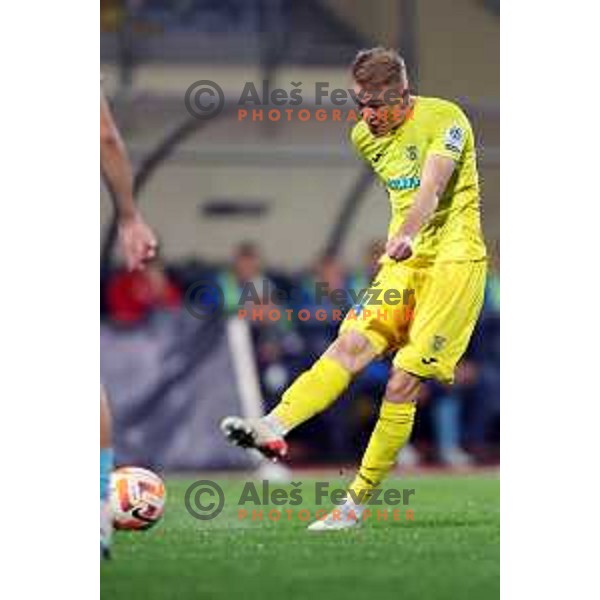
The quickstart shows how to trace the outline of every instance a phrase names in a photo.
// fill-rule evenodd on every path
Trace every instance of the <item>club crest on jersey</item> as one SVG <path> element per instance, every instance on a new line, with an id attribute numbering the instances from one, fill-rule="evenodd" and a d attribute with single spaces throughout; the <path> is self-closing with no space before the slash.
<path id="1" fill-rule="evenodd" d="M 406 156 L 408 160 L 413 161 L 417 160 L 418 156 L 417 146 L 413 145 L 411 145 L 406 147 L 405 152 L 406 150 Z"/>
<path id="2" fill-rule="evenodd" d="M 456 125 L 454 125 L 446 131 L 445 138 L 445 148 L 449 150 L 457 152 L 461 152 L 464 145 L 464 132 L 462 128 Z"/>

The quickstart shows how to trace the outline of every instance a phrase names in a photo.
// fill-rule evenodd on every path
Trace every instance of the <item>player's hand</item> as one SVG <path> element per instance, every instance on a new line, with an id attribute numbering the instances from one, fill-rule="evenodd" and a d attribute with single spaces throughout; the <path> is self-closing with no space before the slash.
<path id="1" fill-rule="evenodd" d="M 413 243 L 411 237 L 404 235 L 399 236 L 395 236 L 389 239 L 386 244 L 386 254 L 391 258 L 397 261 L 403 261 L 411 257 L 413 253 L 413 249 L 412 247 Z"/>
<path id="2" fill-rule="evenodd" d="M 118 233 L 121 252 L 127 267 L 131 271 L 144 268 L 145 263 L 155 258 L 158 244 L 154 233 L 139 215 L 120 220 L 118 226 Z"/>

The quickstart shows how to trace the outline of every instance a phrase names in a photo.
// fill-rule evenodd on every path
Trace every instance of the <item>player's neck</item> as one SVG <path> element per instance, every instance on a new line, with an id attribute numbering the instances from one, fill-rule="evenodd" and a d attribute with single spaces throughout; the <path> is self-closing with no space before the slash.
<path id="1" fill-rule="evenodd" d="M 397 119 L 394 123 L 390 129 L 390 134 L 396 131 L 413 116 L 415 106 L 417 98 L 416 96 L 410 95 L 406 107 L 398 114 Z"/>

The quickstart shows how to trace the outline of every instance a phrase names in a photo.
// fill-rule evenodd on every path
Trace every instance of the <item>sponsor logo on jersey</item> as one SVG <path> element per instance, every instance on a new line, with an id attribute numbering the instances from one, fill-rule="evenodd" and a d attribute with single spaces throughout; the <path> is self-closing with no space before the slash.
<path id="1" fill-rule="evenodd" d="M 386 185 L 389 189 L 397 191 L 398 190 L 406 190 L 415 189 L 420 186 L 420 177 L 416 176 L 406 177 L 408 176 L 402 176 L 389 179 L 386 183 Z"/>

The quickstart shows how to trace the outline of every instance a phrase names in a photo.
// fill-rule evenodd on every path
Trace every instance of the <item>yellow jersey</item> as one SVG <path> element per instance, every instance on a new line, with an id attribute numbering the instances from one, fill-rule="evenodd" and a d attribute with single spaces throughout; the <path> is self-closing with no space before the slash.
<path id="1" fill-rule="evenodd" d="M 480 260 L 486 258 L 486 250 L 481 231 L 479 195 L 479 187 L 473 131 L 467 117 L 457 105 L 441 99 L 416 96 L 412 113 L 402 125 L 383 137 L 374 137 L 363 119 L 351 129 L 351 140 L 359 154 L 373 169 L 388 191 L 391 208 L 391 219 L 388 231 L 388 238 L 396 234 L 403 222 L 413 202 L 415 194 L 419 187 L 422 170 L 427 156 L 433 154 L 452 158 L 456 163 L 456 168 L 431 219 L 421 230 L 414 241 L 414 254 L 410 259 L 401 263 L 407 266 L 424 266 L 438 262 L 450 262 Z M 381 262 L 389 262 L 393 260 L 386 256 Z"/>

